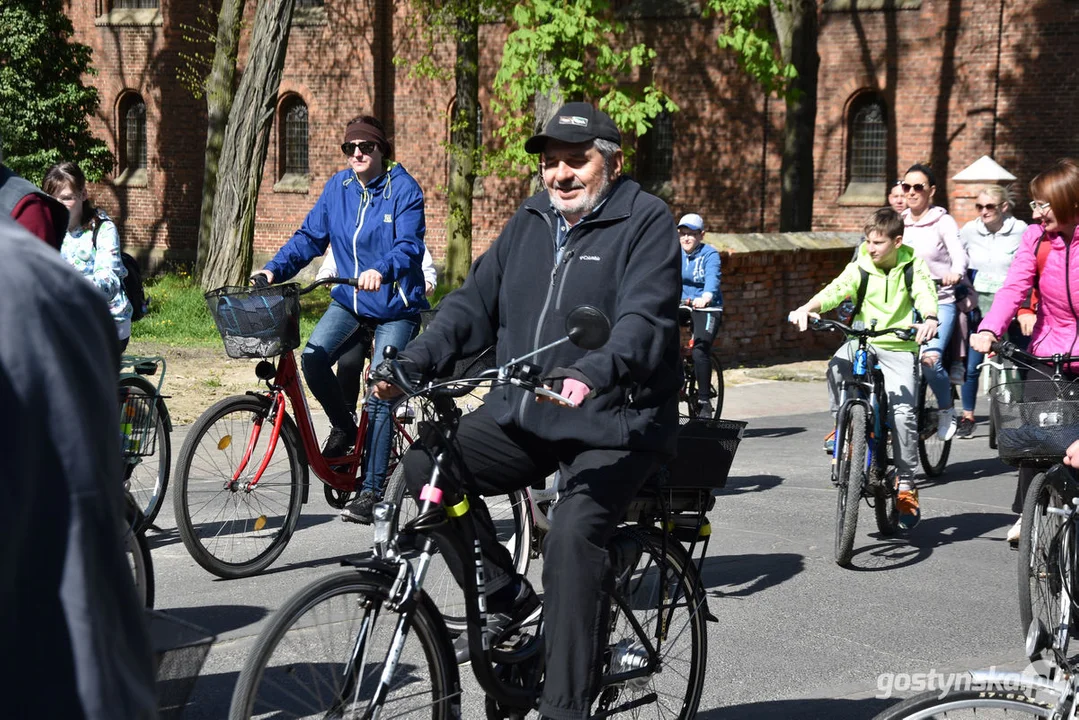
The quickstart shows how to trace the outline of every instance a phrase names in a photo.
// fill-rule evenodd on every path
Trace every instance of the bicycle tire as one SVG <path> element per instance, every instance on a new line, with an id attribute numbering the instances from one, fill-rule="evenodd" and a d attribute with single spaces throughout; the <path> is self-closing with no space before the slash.
<path id="1" fill-rule="evenodd" d="M 124 544 L 129 568 L 132 574 L 135 591 L 141 605 L 148 609 L 153 607 L 155 599 L 155 582 L 151 552 L 145 533 L 141 511 L 131 493 L 127 491 L 125 495 Z"/>
<path id="2" fill-rule="evenodd" d="M 529 515 L 529 499 L 525 491 L 517 491 L 494 500 L 488 497 L 484 499 L 496 528 L 500 542 L 507 547 L 513 559 L 516 572 L 522 576 L 526 574 L 529 566 L 532 540 L 532 524 Z M 431 559 L 424 581 L 424 591 L 430 596 L 442 615 L 448 629 L 454 633 L 464 632 L 466 625 L 466 611 L 464 594 L 453 577 L 439 551 Z M 395 504 L 398 514 L 397 520 L 399 528 L 418 514 L 418 506 L 408 494 L 404 476 L 404 464 L 398 464 L 386 485 L 384 499 Z"/>
<path id="3" fill-rule="evenodd" d="M 837 454 L 839 464 L 834 556 L 836 563 L 844 567 L 849 565 L 852 555 L 854 537 L 856 532 L 858 515 L 865 479 L 867 463 L 867 417 L 865 408 L 858 404 L 852 404 L 847 411 L 848 415 L 845 427 L 845 435 Z"/>
<path id="4" fill-rule="evenodd" d="M 154 384 L 139 376 L 125 376 L 120 378 L 118 386 L 149 397 L 158 397 L 154 404 L 156 416 L 156 441 L 154 455 L 125 458 L 125 484 L 139 506 L 143 516 L 142 524 L 136 530 L 144 529 L 152 525 L 162 507 L 167 492 L 171 467 L 171 442 L 169 430 L 171 423 L 166 405 Z"/>
<path id="5" fill-rule="evenodd" d="M 934 718 L 966 719 L 971 718 L 1049 718 L 1053 716 L 1053 703 L 1028 697 L 1021 692 L 1000 690 L 972 690 L 953 690 L 944 695 L 938 690 L 930 690 L 907 699 L 875 716 L 872 720 L 927 720 Z M 994 709 L 1004 711 L 998 715 L 986 712 Z"/>
<path id="6" fill-rule="evenodd" d="M 944 472 L 950 452 L 952 440 L 941 440 L 937 434 L 939 409 L 935 405 L 927 405 L 929 394 L 928 384 L 922 374 L 919 384 L 918 397 L 918 444 L 919 458 L 925 473 L 928 477 L 938 477 Z M 954 386 L 950 384 L 950 390 L 955 407 L 956 394 Z"/>
<path id="7" fill-rule="evenodd" d="M 232 696 L 229 717 L 238 720 L 269 714 L 276 718 L 305 717 L 370 717 L 367 701 L 372 698 L 383 667 L 389 640 L 393 637 L 400 614 L 384 605 L 394 579 L 369 571 L 350 569 L 319 579 L 293 596 L 272 618 L 259 635 L 242 668 Z M 459 712 L 459 681 L 450 640 L 430 599 L 422 592 L 413 606 L 393 685 L 383 706 L 389 716 L 429 717 L 433 720 L 446 720 Z M 352 695 L 362 707 L 340 707 L 340 698 L 347 690 L 343 681 L 349 660 L 357 656 L 365 660 Z M 416 702 L 418 706 L 411 710 L 395 707 L 394 703 Z M 423 712 L 428 701 L 431 713 Z"/>
<path id="8" fill-rule="evenodd" d="M 1064 508 L 1064 500 L 1045 473 L 1040 473 L 1033 478 L 1025 499 L 1021 525 L 1018 568 L 1020 621 L 1024 638 L 1032 621 L 1036 619 L 1044 625 L 1053 638 L 1053 644 L 1062 653 L 1066 653 L 1072 620 L 1072 605 L 1070 594 L 1074 593 L 1075 569 L 1067 556 L 1071 555 L 1075 537 L 1070 530 L 1073 526 L 1058 515 L 1046 511 L 1051 507 Z"/>
<path id="9" fill-rule="evenodd" d="M 286 416 L 271 460 L 253 492 L 244 492 L 243 487 L 252 477 L 269 448 L 270 425 L 264 426 L 242 474 L 234 484 L 230 482 L 250 438 L 250 428 L 235 433 L 238 425 L 252 425 L 265 419 L 269 411 L 269 401 L 263 396 L 243 395 L 223 399 L 206 411 L 192 427 L 178 456 L 173 497 L 177 528 L 185 547 L 198 564 L 216 576 L 227 579 L 247 577 L 259 573 L 279 557 L 289 542 L 299 520 L 307 477 L 306 460 L 296 425 Z M 225 559 L 225 553 L 237 551 L 237 557 Z"/>
<path id="10" fill-rule="evenodd" d="M 874 504 L 874 513 L 878 530 L 882 536 L 889 537 L 897 533 L 899 528 L 899 515 L 897 503 L 898 487 L 888 475 L 884 459 L 894 435 L 891 429 L 885 429 L 885 436 L 879 445 L 881 451 L 877 453 L 880 478 L 879 482 L 873 486 L 872 492 Z"/>
<path id="11" fill-rule="evenodd" d="M 651 707 L 637 709 L 634 717 L 650 717 L 686 720 L 696 717 L 707 669 L 706 599 L 694 565 L 674 537 L 666 535 L 666 553 L 660 531 L 642 531 L 631 526 L 617 529 L 608 547 L 615 579 L 608 627 L 609 631 L 603 671 L 606 676 L 638 666 L 647 656 L 647 649 L 624 614 L 630 611 L 659 655 L 657 671 L 649 675 L 606 687 L 599 693 L 592 713 L 598 716 L 605 712 L 615 713 L 654 692 L 656 696 Z"/>
<path id="12" fill-rule="evenodd" d="M 699 418 L 698 405 L 699 393 L 692 358 L 683 358 L 683 365 L 684 381 L 680 392 L 679 401 L 685 408 L 684 415 L 694 420 Z M 722 364 L 718 357 L 713 353 L 710 357 L 712 368 L 712 379 L 709 391 L 709 397 L 714 406 L 710 419 L 720 419 L 722 411 L 725 391 Z"/>
<path id="13" fill-rule="evenodd" d="M 723 407 L 725 389 L 724 384 L 722 363 L 718 357 L 713 353 L 710 357 L 713 373 L 711 390 L 710 395 L 712 396 L 714 405 L 713 419 L 720 419 Z"/>

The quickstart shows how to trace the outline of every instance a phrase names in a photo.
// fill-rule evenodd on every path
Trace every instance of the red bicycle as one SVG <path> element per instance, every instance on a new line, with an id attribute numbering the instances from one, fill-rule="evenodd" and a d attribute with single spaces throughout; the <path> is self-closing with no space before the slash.
<path id="1" fill-rule="evenodd" d="M 325 486 L 326 501 L 336 509 L 343 508 L 362 483 L 358 476 L 363 465 L 368 419 L 366 408 L 360 411 L 354 453 L 338 458 L 322 457 L 293 351 L 299 346 L 299 297 L 324 284 L 357 284 L 354 278 L 326 278 L 303 288 L 294 283 L 263 287 L 224 287 L 206 294 L 206 299 L 230 358 L 262 358 L 254 372 L 267 385 L 265 390 L 225 398 L 204 412 L 192 427 L 179 454 L 175 474 L 174 507 L 180 538 L 197 563 L 216 576 L 229 579 L 247 577 L 263 571 L 283 552 L 297 526 L 302 506 L 309 499 L 309 466 Z M 395 417 L 388 475 L 413 441 L 404 426 L 412 421 L 407 417 Z M 279 356 L 275 363 L 265 359 Z"/>

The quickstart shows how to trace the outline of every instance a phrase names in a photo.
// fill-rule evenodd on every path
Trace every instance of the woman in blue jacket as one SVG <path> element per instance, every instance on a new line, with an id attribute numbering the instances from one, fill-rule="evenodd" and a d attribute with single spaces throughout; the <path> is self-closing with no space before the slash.
<path id="1" fill-rule="evenodd" d="M 333 426 L 322 452 L 327 459 L 345 456 L 352 449 L 357 429 L 332 368 L 338 359 L 366 336 L 365 327 L 374 327 L 374 353 L 378 359 L 388 344 L 402 349 L 418 330 L 420 309 L 428 308 L 421 265 L 424 252 L 425 221 L 423 192 L 400 164 L 387 169 L 391 147 L 380 121 L 364 114 L 347 123 L 342 148 L 350 167 L 332 176 L 301 227 L 260 272 L 271 282 L 288 280 L 315 258 L 332 248 L 339 276 L 359 278 L 359 288 L 337 285 L 331 291 L 332 302 L 310 336 L 301 358 L 305 381 Z M 378 499 L 384 482 L 392 438 L 392 421 L 388 402 L 372 398 L 367 406 L 370 418 L 362 491 L 356 501 L 342 511 L 343 519 L 370 524 L 372 506 Z"/>
<path id="2" fill-rule="evenodd" d="M 682 287 L 681 296 L 683 304 L 695 309 L 700 309 L 712 306 L 722 307 L 722 297 L 720 288 L 721 266 L 720 254 L 716 249 L 703 243 L 703 220 L 699 214 L 691 213 L 683 216 L 678 225 L 679 240 L 682 250 Z M 700 396 L 698 400 L 699 416 L 710 417 L 713 411 L 709 395 L 712 369 L 710 360 L 712 345 L 718 326 L 718 312 L 693 312 L 693 340 L 692 357 Z"/>

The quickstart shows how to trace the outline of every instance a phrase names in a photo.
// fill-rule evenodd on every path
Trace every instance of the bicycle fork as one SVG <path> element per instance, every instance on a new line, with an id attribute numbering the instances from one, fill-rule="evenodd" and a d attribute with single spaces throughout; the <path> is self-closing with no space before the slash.
<path id="1" fill-rule="evenodd" d="M 253 476 L 242 488 L 246 492 L 253 491 L 273 457 L 285 415 L 285 396 L 283 392 L 274 392 L 270 399 L 271 409 L 266 417 L 260 417 L 255 420 L 245 448 L 244 454 L 226 488 L 231 491 L 237 490 L 237 482 L 247 467 L 260 436 L 264 422 L 268 418 L 272 420 L 271 433 L 267 450 Z"/>

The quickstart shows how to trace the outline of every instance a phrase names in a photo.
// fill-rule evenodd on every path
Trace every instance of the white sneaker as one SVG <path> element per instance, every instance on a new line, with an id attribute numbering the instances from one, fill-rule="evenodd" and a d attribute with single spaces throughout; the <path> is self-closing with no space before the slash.
<path id="1" fill-rule="evenodd" d="M 948 441 L 952 439 L 956 432 L 958 423 L 956 413 L 954 408 L 943 409 L 939 410 L 938 417 L 938 438 L 944 441 Z"/>
<path id="2" fill-rule="evenodd" d="M 1007 534 L 1006 539 L 1011 545 L 1018 545 L 1021 535 L 1021 516 L 1009 530 Z"/>

